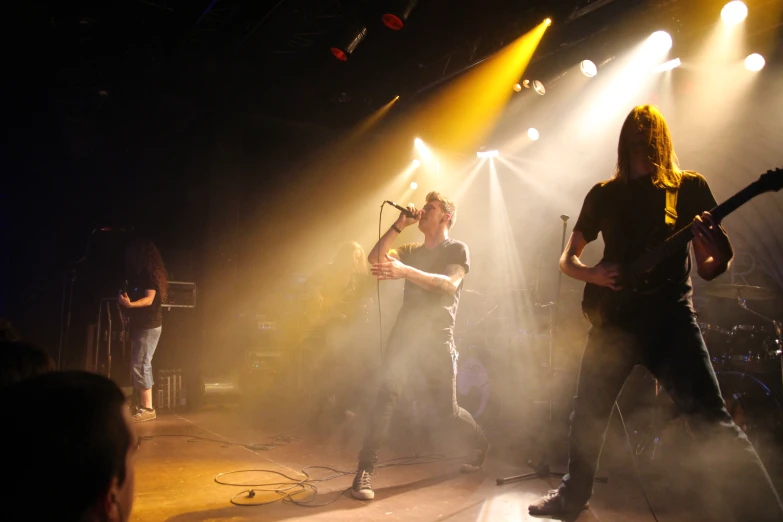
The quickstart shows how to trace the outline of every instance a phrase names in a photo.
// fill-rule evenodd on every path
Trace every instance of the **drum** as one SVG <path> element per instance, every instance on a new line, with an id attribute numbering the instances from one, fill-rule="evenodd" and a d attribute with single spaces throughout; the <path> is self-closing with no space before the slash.
<path id="1" fill-rule="evenodd" d="M 729 368 L 754 373 L 768 373 L 778 371 L 780 367 L 780 351 L 779 342 L 773 330 L 765 326 L 749 325 L 735 325 L 731 331 L 731 340 L 729 344 L 729 350 L 723 354 L 723 359 Z"/>
<path id="2" fill-rule="evenodd" d="M 490 371 L 488 367 L 488 352 L 480 345 L 470 345 L 459 349 L 459 355 L 457 363 L 457 380 L 456 384 L 458 405 L 470 412 L 474 419 L 479 419 L 485 414 L 492 395 L 492 389 L 490 379 Z"/>
<path id="3" fill-rule="evenodd" d="M 765 379 L 747 373 L 735 371 L 716 372 L 721 391 L 728 411 L 734 421 L 746 434 L 760 454 L 765 454 L 777 444 L 783 441 L 783 407 L 780 396 L 780 377 L 776 376 Z"/>
<path id="4" fill-rule="evenodd" d="M 766 465 L 771 466 L 779 457 L 779 448 L 783 440 L 783 399 L 779 374 L 756 376 L 742 371 L 716 371 L 718 383 L 728 412 L 736 424 L 744 431 Z M 628 423 L 634 436 L 632 440 L 638 456 L 643 455 L 651 460 L 662 460 L 669 464 L 679 463 L 693 451 L 693 434 L 687 426 L 687 418 L 680 415 L 668 395 L 663 394 L 647 413 L 634 418 L 633 411 L 623 406 L 623 411 L 629 418 Z M 646 375 L 646 380 L 641 384 L 650 391 L 658 389 L 645 384 L 653 378 Z M 648 405 L 652 394 L 646 395 Z"/>
<path id="5" fill-rule="evenodd" d="M 702 322 L 698 324 L 707 347 L 714 367 L 718 369 L 722 367 L 727 359 L 731 348 L 732 334 L 732 330 L 716 325 Z"/>

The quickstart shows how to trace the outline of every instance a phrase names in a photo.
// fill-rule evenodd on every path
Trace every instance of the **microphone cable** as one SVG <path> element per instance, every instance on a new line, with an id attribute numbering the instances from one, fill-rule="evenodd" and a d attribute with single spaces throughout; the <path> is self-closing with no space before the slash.
<path id="1" fill-rule="evenodd" d="M 380 279 L 376 277 L 376 294 L 378 311 L 379 329 L 379 350 L 382 358 L 383 354 L 383 338 L 382 317 L 382 313 L 380 295 Z M 382 219 L 383 211 L 386 201 L 385 201 L 380 205 L 380 210 L 378 226 L 378 246 L 380 246 L 381 236 Z M 380 261 L 380 250 L 378 249 L 376 257 L 378 264 Z"/>

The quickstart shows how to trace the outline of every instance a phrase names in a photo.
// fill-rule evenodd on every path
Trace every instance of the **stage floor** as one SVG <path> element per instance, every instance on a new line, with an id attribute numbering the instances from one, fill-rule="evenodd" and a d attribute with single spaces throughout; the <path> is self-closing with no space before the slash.
<path id="1" fill-rule="evenodd" d="M 349 493 L 339 495 L 351 485 L 352 474 L 321 483 L 315 503 L 335 502 L 323 507 L 304 507 L 284 502 L 248 507 L 231 505 L 230 499 L 248 487 L 220 485 L 214 481 L 217 474 L 240 470 L 273 470 L 294 477 L 303 477 L 299 470 L 307 466 L 321 465 L 347 471 L 354 469 L 357 442 L 340 445 L 304 435 L 268 450 L 189 439 L 194 436 L 245 444 L 269 442 L 271 437 L 291 428 L 280 418 L 249 420 L 251 416 L 238 407 L 225 407 L 193 413 L 161 414 L 156 421 L 137 424 L 138 433 L 144 437 L 136 458 L 136 497 L 131 520 L 137 522 L 168 521 L 323 520 L 414 521 L 510 521 L 539 520 L 527 515 L 527 505 L 558 483 L 556 479 L 538 479 L 499 486 L 495 483 L 496 478 L 528 471 L 499 452 L 492 453 L 482 472 L 465 475 L 459 473 L 459 460 L 391 467 L 379 470 L 373 479 L 377 498 L 369 502 L 354 500 Z M 628 459 L 609 459 L 608 469 L 600 470 L 609 477 L 609 484 L 597 484 L 590 508 L 579 516 L 578 521 L 600 520 L 622 522 L 653 520 Z M 668 522 L 681 521 L 716 520 L 715 515 L 701 513 L 687 493 L 674 496 L 645 476 L 647 492 L 659 518 Z M 280 481 L 282 477 L 259 472 L 224 478 L 246 483 Z M 277 496 L 258 492 L 253 499 L 242 493 L 236 500 L 248 502 L 272 501 Z M 324 476 L 332 472 L 315 470 L 315 476 Z M 381 458 L 395 457 L 387 451 Z"/>

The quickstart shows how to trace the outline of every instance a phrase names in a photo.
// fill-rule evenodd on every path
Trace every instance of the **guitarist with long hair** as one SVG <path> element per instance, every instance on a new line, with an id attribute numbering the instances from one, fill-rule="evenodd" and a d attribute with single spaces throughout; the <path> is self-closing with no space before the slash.
<path id="1" fill-rule="evenodd" d="M 783 507 L 752 444 L 727 412 L 692 305 L 691 259 L 687 240 L 680 243 L 645 276 L 645 285 L 631 280 L 628 264 L 648 252 L 649 247 L 690 226 L 697 274 L 710 281 L 727 270 L 734 254 L 726 232 L 708 211 L 717 205 L 705 178 L 694 172 L 680 170 L 667 124 L 657 107 L 644 105 L 635 107 L 626 118 L 620 133 L 616 171 L 612 179 L 597 184 L 589 191 L 559 264 L 564 274 L 587 283 L 583 308 L 591 323 L 581 361 L 570 429 L 568 473 L 560 486 L 529 507 L 531 516 L 574 516 L 587 507 L 612 409 L 625 381 L 635 365 L 642 364 L 660 381 L 697 436 L 721 444 L 722 456 L 732 461 L 733 469 L 721 479 L 735 488 L 721 496 L 735 520 L 783 520 Z M 601 232 L 605 245 L 602 262 L 590 268 L 579 259 L 586 245 L 595 240 Z"/>
<path id="2" fill-rule="evenodd" d="M 162 331 L 162 303 L 167 302 L 168 290 L 168 276 L 160 254 L 154 243 L 147 239 L 134 239 L 125 247 L 126 269 L 130 284 L 128 292 L 121 292 L 118 297 L 119 304 L 130 310 L 132 349 L 132 381 L 134 390 L 138 395 L 138 407 L 133 415 L 133 422 L 149 421 L 156 418 L 156 413 L 152 406 L 152 395 L 153 379 L 151 363 Z"/>

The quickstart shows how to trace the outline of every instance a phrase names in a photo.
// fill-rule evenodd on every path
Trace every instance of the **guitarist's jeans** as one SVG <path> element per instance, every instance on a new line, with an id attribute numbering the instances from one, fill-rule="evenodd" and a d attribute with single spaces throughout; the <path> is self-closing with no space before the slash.
<path id="1" fill-rule="evenodd" d="M 636 364 L 645 365 L 665 388 L 679 410 L 687 416 L 690 428 L 699 440 L 700 447 L 710 446 L 710 460 L 704 463 L 712 469 L 704 475 L 704 488 L 727 489 L 720 499 L 726 502 L 725 511 L 733 514 L 735 520 L 750 521 L 783 520 L 783 507 L 759 458 L 745 434 L 733 421 L 726 409 L 707 350 L 694 315 L 688 309 L 678 309 L 658 318 L 648 313 L 636 323 L 621 327 L 613 326 L 590 329 L 581 361 L 569 439 L 569 472 L 564 478 L 560 491 L 569 506 L 581 507 L 590 497 L 602 447 L 613 407 L 626 379 Z M 718 480 L 720 484 L 708 484 L 710 479 Z"/>
<path id="2" fill-rule="evenodd" d="M 451 334 L 423 336 L 419 333 L 422 329 L 409 326 L 405 327 L 398 321 L 391 335 L 383 359 L 380 384 L 376 400 L 368 415 L 368 423 L 362 448 L 359 454 L 359 468 L 373 473 L 378 460 L 377 454 L 387 434 L 395 407 L 404 391 L 413 389 L 419 407 L 430 403 L 436 417 L 436 425 L 449 421 L 460 437 L 468 443 L 471 448 L 478 447 L 484 439 L 484 434 L 469 412 L 457 404 L 456 387 L 457 352 Z"/>

